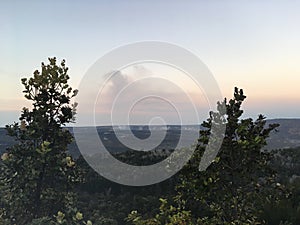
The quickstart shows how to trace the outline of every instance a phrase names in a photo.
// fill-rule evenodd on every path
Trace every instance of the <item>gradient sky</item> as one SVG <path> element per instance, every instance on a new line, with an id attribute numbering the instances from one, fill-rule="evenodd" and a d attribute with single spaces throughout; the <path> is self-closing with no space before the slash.
<path id="1" fill-rule="evenodd" d="M 255 116 L 261 112 L 269 118 L 275 118 L 300 117 L 300 1 L 251 0 L 247 1 L 223 1 L 219 0 L 207 1 L 145 1 L 141 0 L 119 1 L 29 1 L 1 1 L 0 6 L 0 126 L 17 121 L 22 107 L 29 104 L 24 100 L 22 93 L 23 88 L 20 81 L 21 77 L 29 77 L 35 69 L 39 69 L 41 61 L 47 61 L 48 57 L 56 56 L 58 60 L 67 59 L 67 65 L 70 69 L 71 85 L 76 88 L 79 84 L 81 78 L 92 64 L 104 54 L 117 47 L 128 43 L 147 40 L 155 40 L 173 43 L 185 48 L 197 55 L 208 67 L 214 75 L 224 96 L 231 98 L 234 86 L 242 88 L 248 97 L 244 106 L 246 116 Z"/>

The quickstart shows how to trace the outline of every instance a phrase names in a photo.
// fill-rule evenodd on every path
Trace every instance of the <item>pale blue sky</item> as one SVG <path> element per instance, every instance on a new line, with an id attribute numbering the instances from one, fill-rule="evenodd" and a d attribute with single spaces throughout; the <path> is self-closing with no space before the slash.
<path id="1" fill-rule="evenodd" d="M 59 59 L 65 58 L 70 69 L 71 83 L 76 87 L 86 70 L 101 56 L 112 49 L 128 43 L 146 40 L 156 40 L 169 42 L 183 47 L 193 52 L 209 67 L 219 84 L 224 96 L 231 97 L 234 85 L 243 88 L 248 97 L 245 107 L 249 116 L 254 116 L 261 112 L 271 118 L 286 117 L 300 117 L 300 93 L 299 89 L 300 77 L 300 1 L 260 1 L 256 0 L 248 1 L 223 1 L 219 0 L 207 1 L 143 1 L 139 0 L 125 1 L 60 1 L 8 1 L 0 3 L 0 76 L 1 80 L 0 89 L 0 127 L 17 120 L 20 109 L 26 104 L 22 98 L 22 89 L 20 78 L 26 76 L 30 76 L 35 69 L 39 68 L 40 62 L 46 61 L 48 56 L 55 56 Z"/>

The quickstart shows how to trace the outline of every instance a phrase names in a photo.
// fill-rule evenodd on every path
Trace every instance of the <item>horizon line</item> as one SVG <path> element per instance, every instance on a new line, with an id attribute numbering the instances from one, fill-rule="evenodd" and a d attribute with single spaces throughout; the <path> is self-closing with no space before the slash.
<path id="1" fill-rule="evenodd" d="M 108 127 L 125 126 L 149 126 L 147 127 L 156 126 L 201 126 L 201 124 L 156 124 L 152 125 L 144 124 L 117 124 L 115 125 L 91 125 L 67 126 L 63 126 L 63 128 L 74 128 L 72 127 L 83 128 L 100 127 Z M 282 118 L 266 118 L 267 121 L 274 120 L 300 120 L 300 116 L 299 118 L 295 117 L 289 118 L 284 118 L 280 117 Z M 3 126 L 0 126 L 0 129 L 4 129 L 7 127 Z"/>

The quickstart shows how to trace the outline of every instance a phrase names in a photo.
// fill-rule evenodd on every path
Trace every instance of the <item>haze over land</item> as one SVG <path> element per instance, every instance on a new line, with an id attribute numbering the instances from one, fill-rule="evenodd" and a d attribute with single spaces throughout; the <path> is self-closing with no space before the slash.
<path id="1" fill-rule="evenodd" d="M 149 137 L 151 134 L 148 126 L 138 126 L 121 126 L 116 128 L 121 132 L 119 136 L 116 136 L 113 128 L 109 126 L 103 127 L 97 127 L 98 134 L 105 147 L 111 152 L 122 152 L 133 149 L 124 146 L 123 141 L 131 136 L 133 131 L 134 135 L 142 140 Z M 280 123 L 280 126 L 277 133 L 272 133 L 270 137 L 267 141 L 268 145 L 266 147 L 267 150 L 300 147 L 300 119 L 276 119 L 274 120 L 268 120 L 268 123 Z M 190 125 L 181 127 L 172 125 L 167 127 L 166 137 L 159 143 L 156 138 L 152 141 L 157 144 L 154 149 L 161 150 L 171 150 L 175 148 L 189 147 L 196 142 L 197 138 L 192 137 L 198 131 L 200 127 L 196 125 Z M 0 128 L 0 152 L 3 152 L 8 147 L 13 145 L 13 139 L 6 135 L 6 131 L 2 128 Z M 92 132 L 91 127 L 82 127 L 80 135 L 85 137 L 86 144 L 91 142 L 89 133 Z M 156 135 L 164 134 L 165 128 L 164 126 L 155 126 L 151 129 Z M 73 155 L 77 156 L 80 154 L 78 148 L 75 143 L 74 143 L 69 146 L 69 150 Z M 184 139 L 181 145 L 177 145 L 181 134 L 180 129 L 181 129 L 188 134 L 192 134 Z M 98 152 L 84 152 L 87 154 L 94 154 Z M 145 150 L 142 146 L 139 150 Z M 72 128 L 70 128 L 72 132 Z"/>

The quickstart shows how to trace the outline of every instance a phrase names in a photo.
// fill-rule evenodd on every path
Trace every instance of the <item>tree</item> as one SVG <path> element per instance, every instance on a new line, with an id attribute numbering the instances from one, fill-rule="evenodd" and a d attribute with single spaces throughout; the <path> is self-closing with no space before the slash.
<path id="1" fill-rule="evenodd" d="M 41 71 L 36 70 L 30 79 L 24 78 L 21 81 L 25 88 L 24 92 L 26 99 L 32 102 L 32 108 L 23 108 L 20 118 L 20 122 L 11 125 L 7 125 L 6 129 L 9 135 L 15 138 L 18 143 L 7 149 L 7 152 L 2 155 L 1 172 L 1 197 L 6 210 L 7 217 L 12 223 L 25 224 L 35 218 L 53 215 L 59 211 L 64 209 L 68 202 L 72 191 L 73 184 L 79 181 L 79 171 L 72 158 L 67 152 L 67 147 L 72 141 L 72 136 L 69 130 L 63 127 L 68 123 L 73 122 L 77 103 L 71 104 L 71 99 L 79 92 L 70 87 L 68 83 L 69 78 L 68 71 L 64 59 L 58 66 L 56 58 L 49 58 L 49 65 L 41 64 Z"/>
<path id="2" fill-rule="evenodd" d="M 279 183 L 276 186 L 276 174 L 269 166 L 270 159 L 273 154 L 262 150 L 270 133 L 277 128 L 280 124 L 270 124 L 266 127 L 266 121 L 264 115 L 259 115 L 255 121 L 251 118 L 241 119 L 243 112 L 241 108 L 242 103 L 246 97 L 243 93 L 242 89 L 235 88 L 234 93 L 234 98 L 228 101 L 225 99 L 223 103 L 218 103 L 219 112 L 211 112 L 208 120 L 204 121 L 202 125 L 205 129 L 201 130 L 196 150 L 191 160 L 181 173 L 181 181 L 177 188 L 178 192 L 177 201 L 192 212 L 200 224 L 209 224 L 213 223 L 224 224 L 253 224 L 256 222 L 263 222 L 258 218 L 262 209 L 264 201 L 272 200 L 276 200 L 281 193 L 280 189 L 282 188 Z M 226 124 L 226 129 L 223 142 L 220 150 L 217 156 L 205 172 L 199 172 L 198 167 L 208 142 L 211 132 L 211 126 L 214 121 L 223 122 Z M 225 113 L 222 113 L 221 107 L 226 107 Z"/>
<path id="3" fill-rule="evenodd" d="M 254 122 L 252 118 L 241 119 L 243 112 L 241 105 L 246 97 L 243 93 L 243 89 L 234 88 L 234 98 L 227 101 L 226 97 L 222 103 L 218 102 L 217 112 L 210 112 L 210 117 L 201 124 L 204 129 L 200 130 L 198 142 L 193 155 L 189 162 L 179 173 L 179 182 L 176 187 L 177 195 L 173 198 L 174 202 L 169 207 L 166 201 L 160 209 L 160 213 L 153 218 L 143 219 L 138 213 L 134 211 L 126 219 L 134 224 L 162 224 L 160 215 L 167 215 L 166 220 L 169 224 L 199 224 L 203 225 L 220 224 L 232 225 L 243 224 L 262 224 L 266 221 L 260 218 L 265 202 L 278 202 L 280 198 L 285 198 L 285 188 L 280 183 L 276 183 L 276 174 L 269 164 L 273 153 L 262 150 L 270 133 L 277 128 L 280 124 L 270 124 L 267 126 L 265 117 L 261 114 Z M 209 138 L 215 138 L 212 128 L 213 122 L 217 131 L 222 129 L 223 125 L 226 125 L 223 142 L 217 156 L 211 161 L 205 163 L 209 167 L 204 171 L 199 171 L 199 166 L 205 153 L 205 159 L 210 160 L 212 152 L 207 153 L 205 150 L 209 142 Z M 170 218 L 177 218 L 177 221 L 170 222 Z M 212 145 L 214 146 L 214 139 Z"/>
<path id="4" fill-rule="evenodd" d="M 139 215 L 137 211 L 133 211 L 130 213 L 126 219 L 126 221 L 131 223 L 134 225 L 192 225 L 194 224 L 191 217 L 190 212 L 191 211 L 186 211 L 168 204 L 167 200 L 165 199 L 160 198 L 160 200 L 161 204 L 159 208 L 159 212 L 152 218 L 148 219 L 144 219 Z"/>

